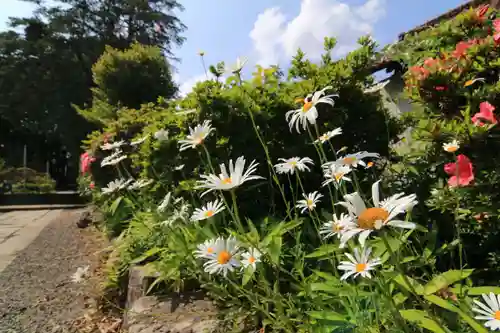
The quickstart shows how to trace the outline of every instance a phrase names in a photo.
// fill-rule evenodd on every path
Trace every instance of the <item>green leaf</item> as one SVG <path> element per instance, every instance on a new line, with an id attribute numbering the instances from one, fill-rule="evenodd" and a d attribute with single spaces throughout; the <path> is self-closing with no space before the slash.
<path id="1" fill-rule="evenodd" d="M 393 299 L 396 305 L 399 305 L 403 303 L 409 298 L 402 293 L 398 293 L 393 296 Z"/>
<path id="2" fill-rule="evenodd" d="M 321 291 L 328 292 L 336 294 L 340 293 L 339 292 L 339 288 L 342 288 L 338 285 L 325 283 L 312 283 L 310 286 L 311 290 L 314 291 Z"/>
<path id="3" fill-rule="evenodd" d="M 424 290 L 423 286 L 418 282 L 410 277 L 406 276 L 406 280 L 401 274 L 398 274 L 398 275 L 394 277 L 392 281 L 396 282 L 397 284 L 406 290 L 411 293 L 413 293 L 413 289 L 419 296 L 423 294 Z M 406 282 L 407 280 L 410 284 L 410 285 Z"/>
<path id="4" fill-rule="evenodd" d="M 308 312 L 307 312 L 309 316 L 315 319 L 333 321 L 339 322 L 343 322 L 344 323 L 349 321 L 342 315 L 333 311 L 310 311 Z"/>
<path id="5" fill-rule="evenodd" d="M 327 256 L 333 253 L 341 252 L 341 250 L 338 245 L 330 244 L 327 244 L 320 246 L 317 250 L 305 256 L 305 258 L 317 258 Z"/>
<path id="6" fill-rule="evenodd" d="M 427 295 L 423 297 L 430 302 L 442 308 L 458 314 L 464 321 L 468 323 L 470 327 L 471 327 L 478 333 L 487 333 L 488 331 L 480 324 L 475 321 L 475 320 L 460 309 L 449 302 L 435 295 Z"/>
<path id="7" fill-rule="evenodd" d="M 254 269 L 250 266 L 246 268 L 245 268 L 242 280 L 242 286 L 245 286 L 251 279 L 254 273 Z"/>
<path id="8" fill-rule="evenodd" d="M 412 309 L 410 310 L 400 310 L 400 313 L 404 319 L 415 324 L 432 332 L 441 333 L 448 333 L 444 329 L 443 330 L 435 320 L 431 319 L 425 311 Z"/>
<path id="9" fill-rule="evenodd" d="M 460 287 L 450 288 L 452 292 L 456 293 L 454 294 L 459 294 L 461 288 L 467 295 L 474 296 L 479 296 L 483 294 L 488 294 L 492 292 L 496 294 L 500 294 L 500 287 L 487 286 L 477 287 L 470 287 L 462 286 L 464 287 Z"/>
<path id="10" fill-rule="evenodd" d="M 323 272 L 314 270 L 312 271 L 318 276 L 328 281 L 330 281 L 334 283 L 340 283 L 340 282 L 339 278 L 335 276 L 328 273 Z"/>
<path id="11" fill-rule="evenodd" d="M 266 236 L 262 241 L 262 246 L 265 247 L 269 245 L 269 244 L 275 236 L 280 235 L 280 236 L 296 227 L 302 223 L 302 220 L 294 220 L 286 223 L 282 222 L 276 225 Z"/>
<path id="12" fill-rule="evenodd" d="M 153 248 L 145 252 L 140 256 L 130 261 L 131 264 L 135 264 L 139 263 L 152 256 L 160 252 L 163 249 L 156 247 Z"/>
<path id="13" fill-rule="evenodd" d="M 442 289 L 451 285 L 456 282 L 466 278 L 471 275 L 474 270 L 472 269 L 465 270 L 450 270 L 439 275 L 434 277 L 433 279 L 424 286 L 424 294 L 428 295 L 433 294 Z"/>
<path id="14" fill-rule="evenodd" d="M 121 196 L 114 200 L 114 201 L 110 207 L 109 208 L 109 212 L 112 214 L 110 215 L 115 215 L 116 211 L 117 210 L 119 206 L 122 201 L 123 197 L 122 198 Z"/>
<path id="15" fill-rule="evenodd" d="M 281 252 L 282 241 L 282 237 L 280 236 L 275 236 L 269 244 L 268 247 L 268 253 L 273 263 L 277 264 L 279 263 L 279 259 Z"/>

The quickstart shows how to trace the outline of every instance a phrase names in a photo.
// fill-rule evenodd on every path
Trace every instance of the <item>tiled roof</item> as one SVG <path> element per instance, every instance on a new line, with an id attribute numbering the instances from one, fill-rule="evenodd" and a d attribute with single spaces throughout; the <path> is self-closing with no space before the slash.
<path id="1" fill-rule="evenodd" d="M 456 16 L 463 11 L 468 9 L 472 7 L 476 7 L 483 4 L 489 4 L 493 2 L 490 0 L 470 0 L 464 4 L 449 11 L 411 30 L 406 32 L 399 35 L 399 39 L 402 40 L 408 34 L 416 33 L 426 29 L 432 26 L 437 24 L 442 21 Z M 497 2 L 499 1 L 494 1 Z"/>

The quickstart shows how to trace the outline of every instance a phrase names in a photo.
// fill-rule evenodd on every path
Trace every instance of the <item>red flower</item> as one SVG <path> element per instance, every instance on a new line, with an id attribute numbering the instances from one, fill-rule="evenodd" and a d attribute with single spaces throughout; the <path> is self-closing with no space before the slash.
<path id="1" fill-rule="evenodd" d="M 104 134 L 103 143 L 108 143 L 108 142 L 110 135 L 107 133 Z"/>
<path id="2" fill-rule="evenodd" d="M 456 58 L 460 58 L 465 56 L 468 49 L 475 44 L 477 44 L 477 41 L 475 40 L 471 40 L 473 41 L 463 41 L 459 42 L 456 46 L 456 48 L 452 53 L 452 55 Z"/>
<path id="3" fill-rule="evenodd" d="M 414 66 L 410 67 L 410 70 L 417 79 L 420 80 L 426 79 L 429 76 L 430 72 L 430 71 L 420 66 Z"/>
<path id="4" fill-rule="evenodd" d="M 498 122 L 493 112 L 496 108 L 488 102 L 482 102 L 480 105 L 480 112 L 476 113 L 471 119 L 472 122 L 477 126 L 484 126 L 487 124 L 497 124 Z"/>
<path id="5" fill-rule="evenodd" d="M 424 66 L 428 67 L 432 67 L 438 63 L 438 60 L 437 60 L 433 58 L 427 58 L 424 62 Z"/>
<path id="6" fill-rule="evenodd" d="M 493 21 L 494 33 L 493 37 L 496 44 L 500 44 L 500 19 L 497 19 Z"/>
<path id="7" fill-rule="evenodd" d="M 473 168 L 472 164 L 470 160 L 466 155 L 460 154 L 457 158 L 457 163 L 449 163 L 444 166 L 444 170 L 447 174 L 451 176 L 448 181 L 449 187 L 464 186 L 470 185 L 474 178 Z"/>
<path id="8" fill-rule="evenodd" d="M 96 188 L 95 187 L 95 183 L 93 182 L 92 182 L 89 184 L 89 188 L 92 189 Z"/>
<path id="9" fill-rule="evenodd" d="M 447 87 L 445 86 L 435 86 L 435 90 L 438 91 L 443 91 L 447 90 Z"/>
<path id="10" fill-rule="evenodd" d="M 476 14 L 478 18 L 482 21 L 484 21 L 485 17 L 485 15 L 487 12 L 489 8 L 489 6 L 485 4 L 481 6 L 476 9 Z"/>
<path id="11" fill-rule="evenodd" d="M 91 163 L 95 161 L 95 158 L 90 156 L 88 152 L 84 152 L 86 153 L 81 154 L 80 159 L 80 170 L 82 174 L 83 175 L 89 172 L 90 172 Z"/>

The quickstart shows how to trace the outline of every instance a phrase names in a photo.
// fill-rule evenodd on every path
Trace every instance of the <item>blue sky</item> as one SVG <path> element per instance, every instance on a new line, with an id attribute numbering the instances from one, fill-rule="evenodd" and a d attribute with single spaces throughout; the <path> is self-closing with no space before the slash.
<path id="1" fill-rule="evenodd" d="M 406 31 L 446 11 L 466 2 L 462 0 L 209 0 L 182 0 L 185 10 L 178 15 L 188 28 L 184 35 L 187 39 L 183 46 L 174 50 L 176 56 L 180 58 L 182 62 L 174 64 L 177 69 L 176 79 L 181 85 L 181 90 L 186 91 L 197 81 L 204 77 L 203 70 L 197 53 L 202 49 L 205 53 L 206 62 L 210 65 L 219 61 L 232 62 L 239 56 L 246 56 L 251 64 L 260 63 L 264 65 L 279 63 L 282 67 L 286 67 L 292 54 L 300 46 L 313 60 L 318 58 L 321 52 L 323 36 L 338 37 L 338 46 L 334 52 L 334 56 L 341 56 L 354 47 L 355 40 L 360 36 L 370 33 L 382 46 L 395 40 L 400 32 Z M 30 14 L 33 6 L 18 0 L 1 0 L 0 17 L 0 31 L 5 29 L 8 16 L 25 16 Z"/>

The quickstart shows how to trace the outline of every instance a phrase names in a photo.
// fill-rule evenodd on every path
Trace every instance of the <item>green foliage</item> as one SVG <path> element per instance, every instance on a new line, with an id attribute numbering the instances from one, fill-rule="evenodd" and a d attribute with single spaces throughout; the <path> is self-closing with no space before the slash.
<path id="1" fill-rule="evenodd" d="M 484 278 L 489 280 L 498 272 L 500 253 L 496 244 L 500 233 L 498 219 L 500 208 L 500 173 L 498 156 L 491 153 L 500 149 L 499 126 L 480 126 L 474 123 L 473 117 L 486 101 L 498 109 L 492 112 L 498 120 L 500 102 L 498 54 L 499 47 L 493 36 L 495 32 L 494 21 L 498 14 L 491 9 L 481 17 L 472 9 L 450 20 L 406 38 L 386 51 L 386 56 L 392 59 L 405 61 L 410 70 L 405 74 L 407 98 L 417 106 L 415 111 L 406 115 L 405 120 L 413 128 L 410 141 L 405 150 L 400 152 L 401 163 L 394 165 L 387 179 L 400 189 L 410 189 L 418 194 L 422 201 L 426 201 L 428 209 L 419 212 L 421 221 L 427 221 L 428 227 L 438 229 L 440 242 L 450 241 L 458 234 L 465 247 L 467 258 L 474 268 L 484 269 Z M 450 177 L 443 170 L 445 165 L 454 161 L 455 156 L 442 150 L 442 144 L 454 140 L 460 141 L 460 150 L 456 153 L 465 155 L 472 161 L 474 172 L 474 184 L 456 189 L 450 189 L 445 185 Z M 459 257 L 453 256 L 440 263 L 446 266 L 445 262 L 449 260 L 458 265 Z"/>
<path id="2" fill-rule="evenodd" d="M 163 55 L 160 48 L 151 46 L 144 46 L 135 42 L 130 48 L 123 51 L 109 47 L 107 47 L 104 53 L 94 65 L 92 70 L 94 82 L 96 87 L 92 89 L 94 97 L 94 103 L 99 102 L 131 108 L 139 108 L 142 103 L 155 102 L 160 95 L 166 98 L 171 98 L 177 90 L 172 80 L 170 68 Z M 106 114 L 98 114 L 94 117 L 99 118 L 103 121 L 112 117 Z"/>
<path id="3" fill-rule="evenodd" d="M 0 168 L 0 182 L 6 182 L 12 184 L 12 193 L 47 193 L 55 191 L 55 181 L 46 174 L 37 172 L 34 170 L 27 168 Z"/>
<path id="4" fill-rule="evenodd" d="M 266 332 L 354 332 L 358 333 L 415 332 L 463 333 L 486 332 L 483 322 L 478 322 L 472 309 L 479 294 L 499 291 L 497 287 L 484 287 L 485 282 L 496 283 L 494 260 L 497 249 L 492 246 L 498 238 L 498 156 L 490 154 L 498 148 L 497 126 L 480 126 L 471 120 L 484 100 L 496 105 L 497 73 L 490 79 L 481 75 L 496 68 L 496 45 L 492 37 L 486 36 L 492 23 L 471 11 L 387 49 L 393 59 L 404 59 L 413 68 L 405 75 L 408 95 L 416 109 L 398 119 L 384 108 L 383 94 L 364 90 L 373 83 L 370 73 L 378 56 L 375 43 L 369 38 L 360 38 L 359 48 L 338 61 L 329 57 L 336 40 L 325 38 L 325 52 L 320 63 L 312 63 L 299 49 L 286 76 L 278 67 L 265 68 L 258 66 L 251 77 L 246 69 L 236 69 L 223 83 L 220 76 L 196 85 L 191 93 L 182 99 L 145 104 L 136 109 L 120 109 L 115 120 L 107 123 L 103 131 L 90 134 L 84 145 L 97 160 L 92 170 L 94 200 L 107 212 L 106 226 L 120 237 L 121 269 L 138 262 L 159 273 L 153 287 L 176 291 L 201 289 L 221 307 L 221 314 L 233 327 L 240 324 L 252 331 L 264 328 Z M 254 179 L 228 191 L 224 187 L 203 196 L 195 184 L 207 174 L 225 184 L 233 184 L 233 175 L 219 175 L 218 165 L 242 156 L 260 163 L 253 173 L 266 179 Z M 345 153 L 364 151 L 380 153 L 372 167 L 357 167 L 349 172 L 351 182 L 321 185 L 325 179 L 320 166 L 329 161 L 349 166 Z M 474 181 L 455 188 L 442 168 L 462 152 L 473 160 Z M 308 122 L 300 135 L 284 118 L 289 109 L 301 116 L 311 110 L 311 94 L 328 94 L 336 102 L 317 104 L 318 118 Z M 314 157 L 310 172 L 296 169 L 294 174 L 278 174 L 274 167 L 281 157 Z M 99 168 L 100 162 L 111 154 L 101 148 L 102 143 L 125 141 L 120 150 L 129 157 L 114 167 Z M 100 191 L 113 177 L 154 179 L 154 183 L 137 189 L 124 185 L 105 194 Z M 180 152 L 179 144 L 208 119 L 215 130 Z M 196 211 L 217 198 L 225 210 L 207 215 L 205 220 L 193 221 Z M 324 195 L 315 207 L 297 208 L 302 194 L 318 190 Z M 456 45 L 465 35 L 484 39 L 458 55 Z M 343 133 L 322 144 L 315 142 L 321 134 L 341 126 Z M 442 145 L 454 139 L 461 141 L 457 155 L 443 151 Z M 374 261 L 363 260 L 355 250 L 363 240 L 372 251 L 361 254 Z M 433 48 L 445 55 L 437 59 L 426 59 Z M 211 270 L 222 265 L 231 266 L 226 275 Z M 214 73 L 222 72 L 220 64 L 209 68 Z M 471 85 L 466 82 L 477 77 L 485 79 Z M 397 142 L 406 126 L 405 142 Z M 423 49 L 418 40 L 426 41 L 430 46 Z M 305 104 L 298 106 L 297 99 L 306 97 Z M 348 234 L 359 235 L 347 241 Z M 130 144 L 141 138 L 141 144 Z M 168 129 L 168 138 L 161 132 Z"/>

